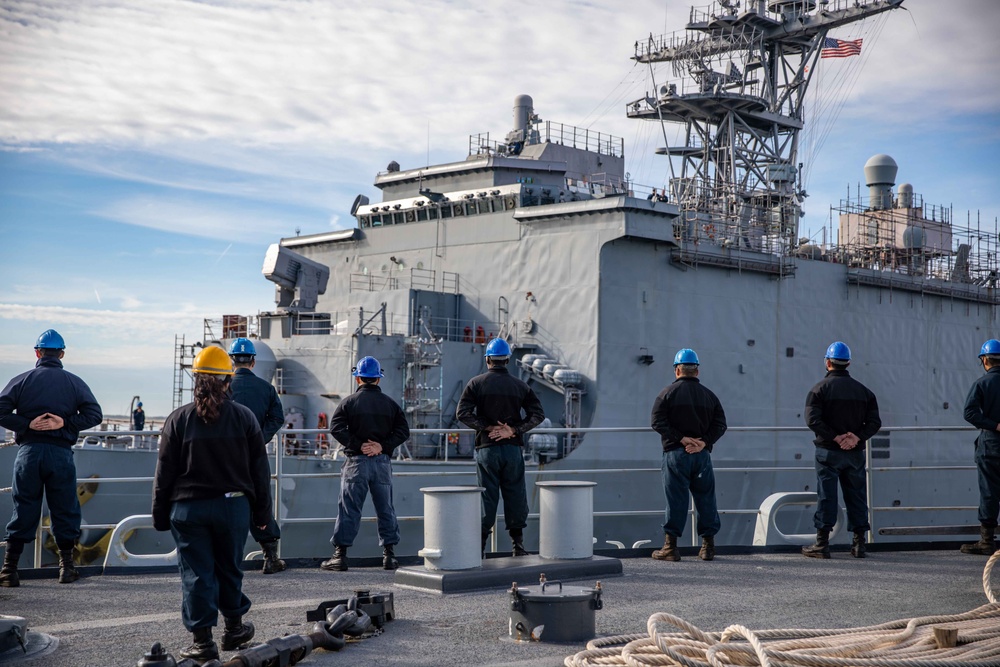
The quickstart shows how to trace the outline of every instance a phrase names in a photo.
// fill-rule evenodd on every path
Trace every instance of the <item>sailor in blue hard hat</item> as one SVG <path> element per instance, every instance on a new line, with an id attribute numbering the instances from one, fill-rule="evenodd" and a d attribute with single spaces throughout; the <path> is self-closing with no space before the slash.
<path id="1" fill-rule="evenodd" d="M 132 413 L 132 429 L 136 431 L 141 431 L 144 429 L 145 421 L 145 413 L 143 409 L 143 402 L 138 401 L 135 408 Z"/>
<path id="2" fill-rule="evenodd" d="M 544 412 L 538 398 L 528 384 L 508 373 L 507 366 L 512 352 L 507 340 L 494 337 L 485 347 L 487 371 L 470 379 L 463 392 L 456 411 L 457 419 L 476 431 L 475 449 L 478 485 L 484 488 L 482 495 L 481 550 L 485 554 L 485 546 L 494 528 L 499 501 L 502 495 L 505 515 L 505 525 L 511 538 L 512 555 L 517 557 L 529 555 L 524 546 L 523 529 L 527 526 L 528 505 L 525 483 L 523 447 L 525 443 L 523 435 L 544 421 Z"/>
<path id="3" fill-rule="evenodd" d="M 343 447 L 346 458 L 341 470 L 341 482 L 337 517 L 331 542 L 335 548 L 332 557 L 321 564 L 321 570 L 344 571 L 348 569 L 347 551 L 352 545 L 360 529 L 362 509 L 370 491 L 377 516 L 377 526 L 380 544 L 383 548 L 383 569 L 394 570 L 399 566 L 393 550 L 401 538 L 393 504 L 391 457 L 394 450 L 409 438 L 409 428 L 402 410 L 394 400 L 382 392 L 379 383 L 384 374 L 378 359 L 367 355 L 358 361 L 352 373 L 358 389 L 339 403 L 330 420 L 330 432 Z"/>
<path id="4" fill-rule="evenodd" d="M 710 453 L 727 428 L 724 411 L 717 396 L 698 380 L 700 361 L 698 355 L 691 348 L 684 348 L 675 353 L 673 365 L 676 380 L 661 391 L 654 401 L 651 413 L 651 426 L 661 437 L 662 450 L 661 470 L 667 506 L 663 529 L 665 537 L 663 547 L 653 552 L 652 559 L 668 561 L 680 561 L 677 543 L 688 520 L 688 497 L 693 498 L 697 516 L 696 529 L 703 542 L 698 556 L 703 560 L 713 560 L 715 556 L 714 538 L 721 528 L 721 520 L 717 508 L 714 473 Z"/>
<path id="5" fill-rule="evenodd" d="M 262 431 L 264 442 L 269 444 L 284 424 L 284 414 L 283 407 L 275 387 L 269 382 L 255 375 L 252 370 L 255 366 L 257 352 L 254 344 L 249 338 L 241 337 L 234 340 L 229 349 L 229 355 L 235 369 L 230 388 L 230 393 L 232 400 L 247 407 L 253 412 Z M 271 574 L 285 570 L 285 562 L 278 557 L 280 534 L 280 528 L 272 515 L 263 529 L 251 522 L 250 532 L 254 540 L 260 544 L 263 555 L 262 574 Z"/>
<path id="6" fill-rule="evenodd" d="M 970 554 L 991 555 L 996 551 L 995 535 L 1000 515 L 1000 430 L 1000 341 L 991 338 L 981 345 L 979 360 L 986 372 L 973 383 L 966 400 L 963 416 L 968 423 L 980 429 L 975 445 L 975 456 L 980 494 L 979 499 L 978 519 L 980 524 L 980 540 L 976 543 L 961 545 L 961 552 Z"/>
<path id="7" fill-rule="evenodd" d="M 18 563 L 25 546 L 34 540 L 41 516 L 43 501 L 48 505 L 52 531 L 59 553 L 59 583 L 71 583 L 79 577 L 73 561 L 74 547 L 81 534 L 81 513 L 77 494 L 76 473 L 73 451 L 79 432 L 102 423 L 102 409 L 90 389 L 82 379 L 64 370 L 62 361 L 66 347 L 62 336 L 52 328 L 39 335 L 34 348 L 36 359 L 35 368 L 12 379 L 0 393 L 0 425 L 12 431 L 19 446 L 13 467 L 13 514 L 6 528 L 6 547 L 0 575 L 0 587 L 19 587 Z"/>
<path id="8" fill-rule="evenodd" d="M 806 397 L 805 423 L 814 433 L 818 501 L 814 519 L 817 534 L 815 544 L 802 548 L 803 555 L 813 558 L 830 559 L 829 536 L 836 521 L 838 510 L 838 482 L 842 492 L 847 510 L 848 528 L 854 534 L 851 552 L 855 558 L 866 557 L 866 534 L 870 529 L 866 488 L 866 465 L 864 452 L 867 441 L 879 431 L 881 423 L 876 397 L 869 389 L 851 376 L 847 369 L 851 361 L 851 350 L 844 342 L 836 341 L 828 346 L 825 356 L 826 376 L 810 390 Z"/>

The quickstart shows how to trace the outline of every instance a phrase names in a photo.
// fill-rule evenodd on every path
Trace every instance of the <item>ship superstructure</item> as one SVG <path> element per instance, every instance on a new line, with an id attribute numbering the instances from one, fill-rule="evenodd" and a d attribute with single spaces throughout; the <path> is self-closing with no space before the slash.
<path id="1" fill-rule="evenodd" d="M 963 426 L 960 404 L 977 372 L 975 350 L 997 331 L 996 234 L 957 224 L 950 208 L 932 205 L 906 183 L 896 186 L 896 165 L 880 153 L 864 168 L 867 196 L 856 195 L 834 206 L 829 241 L 815 244 L 798 236 L 803 192 L 799 140 L 808 85 L 830 30 L 897 9 L 903 0 L 773 0 L 747 3 L 721 2 L 691 12 L 684 32 L 637 43 L 634 59 L 650 65 L 654 94 L 627 103 L 629 117 L 683 128 L 684 143 L 664 146 L 665 191 L 630 181 L 621 138 L 542 119 L 529 95 L 515 98 L 511 130 L 500 135 L 474 134 L 462 160 L 413 168 L 393 161 L 374 180 L 381 201 L 359 195 L 352 208 L 355 227 L 282 239 L 267 250 L 263 273 L 275 286 L 275 305 L 263 312 L 207 321 L 202 346 L 252 336 L 259 352 L 256 371 L 278 387 L 291 431 L 280 466 L 285 473 L 332 474 L 340 467 L 331 444 L 294 431 L 318 426 L 353 389 L 351 368 L 361 356 L 376 356 L 387 373 L 381 388 L 403 405 L 412 429 L 456 429 L 456 404 L 467 380 L 484 370 L 484 346 L 491 337 L 505 337 L 515 350 L 511 368 L 534 387 L 557 434 L 530 433 L 525 453 L 540 478 L 573 468 L 574 478 L 595 480 L 595 537 L 627 544 L 663 536 L 657 512 L 663 507 L 659 436 L 647 430 L 602 432 L 585 429 L 648 426 L 653 398 L 673 378 L 670 361 L 678 348 L 694 347 L 702 359 L 701 378 L 721 399 L 730 425 L 757 429 L 728 433 L 714 449 L 720 508 L 725 508 L 719 543 L 750 544 L 756 509 L 771 492 L 808 490 L 814 483 L 812 438 L 800 429 L 806 392 L 823 374 L 822 354 L 832 340 L 847 340 L 856 356 L 851 371 L 876 393 L 887 426 Z M 890 473 L 878 484 L 872 506 L 925 508 L 916 513 L 879 513 L 876 525 L 955 523 L 954 511 L 927 509 L 926 488 L 934 487 L 939 504 L 956 507 L 975 495 L 974 476 L 947 468 L 970 462 L 969 434 L 888 430 L 871 442 L 873 457 L 885 465 L 925 462 L 923 468 Z M 322 556 L 328 536 L 303 517 L 335 514 L 336 482 L 328 478 L 285 479 L 278 501 L 290 555 Z M 471 435 L 419 432 L 400 452 L 397 471 L 462 473 L 447 483 L 474 481 Z M 394 486 L 397 515 L 419 517 L 427 478 L 401 476 Z M 185 400 L 184 367 L 192 349 L 179 340 L 175 398 Z M 419 544 L 419 524 L 406 523 L 404 543 Z M 862 165 L 843 165 L 845 182 L 861 177 Z M 809 510 L 788 520 L 811 531 Z M 656 72 L 658 62 L 672 67 L 672 79 Z"/>

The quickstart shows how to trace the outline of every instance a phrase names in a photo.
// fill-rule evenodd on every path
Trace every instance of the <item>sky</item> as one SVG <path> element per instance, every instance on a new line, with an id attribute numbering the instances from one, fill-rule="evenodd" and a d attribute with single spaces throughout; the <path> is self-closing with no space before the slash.
<path id="1" fill-rule="evenodd" d="M 379 201 L 373 177 L 393 159 L 405 169 L 466 158 L 469 134 L 488 132 L 498 140 L 510 129 L 513 98 L 531 94 L 539 117 L 624 137 L 627 169 L 637 186 L 662 187 L 668 175 L 665 159 L 653 153 L 664 142 L 658 125 L 625 118 L 625 104 L 652 91 L 648 67 L 632 62 L 634 41 L 684 28 L 689 4 L 672 0 L 631 0 L 627 3 L 557 0 L 379 2 L 280 0 L 0 0 L 0 383 L 33 366 L 33 342 L 44 329 L 55 328 L 67 339 L 66 368 L 87 380 L 108 415 L 125 414 L 136 395 L 152 417 L 171 411 L 176 336 L 199 342 L 204 319 L 273 309 L 273 285 L 260 275 L 265 249 L 280 238 L 352 227 L 350 205 L 359 192 Z M 930 203 L 954 206 L 956 219 L 978 218 L 991 230 L 1000 212 L 1000 3 L 995 0 L 905 0 L 904 9 L 830 33 L 836 38 L 865 38 L 861 57 L 821 60 L 806 104 L 810 130 L 802 137 L 806 198 L 802 234 L 818 240 L 834 205 L 863 180 L 863 164 L 875 153 L 890 153 L 900 166 L 897 183 L 909 182 Z M 657 84 L 673 79 L 668 68 L 657 71 Z"/>

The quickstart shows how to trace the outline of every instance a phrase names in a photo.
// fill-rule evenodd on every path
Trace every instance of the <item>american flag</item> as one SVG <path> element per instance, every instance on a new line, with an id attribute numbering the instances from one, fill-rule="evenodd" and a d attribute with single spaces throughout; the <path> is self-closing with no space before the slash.
<path id="1" fill-rule="evenodd" d="M 821 52 L 821 58 L 839 58 L 860 55 L 863 39 L 851 40 L 842 40 L 826 37 Z"/>

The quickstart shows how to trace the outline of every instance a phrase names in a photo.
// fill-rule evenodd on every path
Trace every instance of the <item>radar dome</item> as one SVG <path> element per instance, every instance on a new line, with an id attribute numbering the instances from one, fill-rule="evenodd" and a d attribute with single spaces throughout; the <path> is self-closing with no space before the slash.
<path id="1" fill-rule="evenodd" d="M 898 169 L 896 162 L 890 156 L 883 154 L 872 156 L 865 164 L 864 171 L 869 191 L 870 209 L 879 210 L 891 208 L 893 203 L 892 190 Z"/>
<path id="2" fill-rule="evenodd" d="M 270 347 L 258 339 L 254 339 L 254 345 L 256 353 L 255 362 L 252 372 L 258 377 L 268 382 L 272 381 L 277 365 L 276 356 Z"/>
<path id="3" fill-rule="evenodd" d="M 903 233 L 902 239 L 904 248 L 909 249 L 916 249 L 923 248 L 925 244 L 924 237 L 925 236 L 923 228 L 914 226 L 907 226 Z"/>
<path id="4" fill-rule="evenodd" d="M 866 185 L 870 186 L 875 185 L 894 185 L 896 175 L 898 171 L 898 166 L 894 159 L 890 156 L 885 154 L 879 154 L 870 158 L 866 163 L 864 167 L 864 171 L 866 179 Z"/>
<path id="5" fill-rule="evenodd" d="M 913 186 L 908 183 L 902 183 L 898 189 L 898 208 L 913 208 Z"/>

